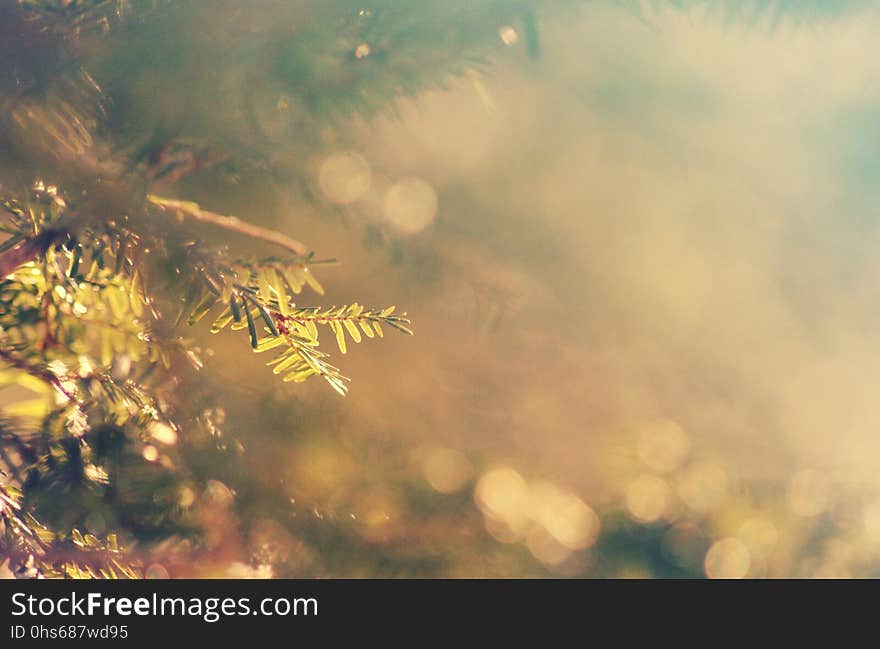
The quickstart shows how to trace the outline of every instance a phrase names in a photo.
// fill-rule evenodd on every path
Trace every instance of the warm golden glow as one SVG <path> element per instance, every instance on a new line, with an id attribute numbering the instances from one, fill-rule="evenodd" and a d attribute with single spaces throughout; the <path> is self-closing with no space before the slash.
<path id="1" fill-rule="evenodd" d="M 483 474 L 476 486 L 475 495 L 476 503 L 488 518 L 504 525 L 516 537 L 520 536 L 525 530 L 529 521 L 529 507 L 530 493 L 528 485 L 519 473 L 510 468 L 495 468 Z"/>
<path id="2" fill-rule="evenodd" d="M 318 176 L 319 185 L 322 192 L 329 201 L 339 204 L 350 204 L 361 198 L 369 191 L 371 184 L 371 173 L 370 166 L 364 157 L 356 153 L 350 152 L 343 152 L 330 155 L 321 163 Z"/>
<path id="3" fill-rule="evenodd" d="M 679 495 L 690 508 L 698 512 L 707 512 L 719 506 L 724 500 L 728 492 L 728 476 L 722 467 L 715 463 L 707 462 L 697 464 L 686 469 L 679 483 Z"/>
<path id="4" fill-rule="evenodd" d="M 438 207 L 438 197 L 432 186 L 420 178 L 408 178 L 399 181 L 390 187 L 386 195 L 385 202 L 385 215 L 387 223 L 402 234 L 407 235 L 415 234 L 427 228 L 434 220 Z"/>
<path id="5" fill-rule="evenodd" d="M 789 505 L 792 512 L 799 516 L 810 517 L 820 514 L 827 508 L 830 494 L 828 478 L 822 473 L 813 469 L 804 469 L 795 474 L 790 480 L 788 493 Z"/>
<path id="6" fill-rule="evenodd" d="M 750 553 L 754 558 L 764 560 L 768 559 L 779 543 L 779 533 L 775 525 L 766 518 L 754 517 L 745 521 L 740 528 L 738 536 L 747 547 Z"/>
<path id="7" fill-rule="evenodd" d="M 550 483 L 540 482 L 532 487 L 530 503 L 531 514 L 534 521 L 539 524 L 561 545 L 571 550 L 581 550 L 590 546 L 595 542 L 600 530 L 600 521 L 595 512 L 579 498 L 570 492 Z"/>
<path id="8" fill-rule="evenodd" d="M 629 513 L 636 519 L 642 522 L 651 523 L 661 518 L 669 507 L 670 489 L 666 481 L 661 478 L 650 475 L 643 475 L 628 486 L 626 490 L 626 503 Z"/>
<path id="9" fill-rule="evenodd" d="M 712 545 L 706 555 L 704 564 L 706 575 L 714 579 L 741 579 L 748 575 L 751 560 L 748 548 L 742 541 L 736 538 L 728 537 L 717 541 Z"/>
<path id="10" fill-rule="evenodd" d="M 472 467 L 466 455 L 459 451 L 452 449 L 437 447 L 425 451 L 423 462 L 423 470 L 425 478 L 432 488 L 441 493 L 453 493 L 461 489 L 472 475 Z"/>
<path id="11" fill-rule="evenodd" d="M 662 419 L 647 423 L 640 427 L 639 431 L 637 448 L 640 459 L 651 469 L 661 472 L 668 472 L 678 468 L 685 458 L 689 449 L 689 443 L 686 435 L 681 426 L 670 420 Z"/>
<path id="12" fill-rule="evenodd" d="M 499 36 L 502 42 L 507 46 L 511 46 L 517 43 L 519 39 L 519 36 L 516 30 L 510 25 L 506 25 L 499 30 Z"/>
<path id="13" fill-rule="evenodd" d="M 874 542 L 880 543 L 880 500 L 876 500 L 867 504 L 863 511 L 862 518 L 865 531 L 868 537 Z"/>
<path id="14" fill-rule="evenodd" d="M 161 444 L 168 445 L 174 445 L 177 441 L 177 434 L 175 430 L 166 424 L 161 422 L 156 422 L 150 426 L 149 433 L 152 439 Z"/>

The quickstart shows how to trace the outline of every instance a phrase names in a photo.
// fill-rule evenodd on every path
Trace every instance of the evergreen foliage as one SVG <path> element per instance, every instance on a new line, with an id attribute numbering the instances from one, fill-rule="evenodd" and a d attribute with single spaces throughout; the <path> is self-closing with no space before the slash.
<path id="1" fill-rule="evenodd" d="M 304 290 L 325 294 L 312 268 L 321 263 L 305 245 L 280 232 L 201 209 L 196 203 L 155 195 L 207 163 L 198 148 L 159 132 L 133 154 L 124 129 L 114 131 L 103 86 L 79 63 L 80 53 L 109 39 L 129 21 L 146 21 L 169 8 L 160 2 L 91 1 L 87 2 L 4 2 L 0 7 L 4 163 L 14 165 L 0 176 L 3 240 L 0 244 L 0 388 L 7 388 L 0 453 L 3 481 L 0 491 L 0 553 L 16 576 L 129 577 L 139 575 L 138 560 L 121 552 L 114 530 L 101 539 L 78 530 L 86 518 L 102 511 L 110 530 L 120 529 L 141 542 L 186 532 L 177 519 L 172 494 L 188 468 L 174 447 L 158 467 L 149 442 L 198 437 L 172 392 L 181 372 L 201 370 L 203 359 L 181 332 L 213 311 L 211 332 L 246 329 L 250 345 L 257 352 L 273 351 L 272 372 L 288 383 L 319 377 L 344 396 L 348 381 L 319 346 L 319 332 L 325 328 L 344 355 L 347 342 L 383 337 L 383 325 L 411 335 L 408 317 L 389 308 L 366 308 L 357 303 L 330 308 L 298 303 Z M 285 256 L 239 258 L 186 237 L 183 219 L 283 248 Z M 311 64 L 313 53 L 298 39 L 282 48 L 280 70 Z M 329 90 L 312 89 L 303 93 L 318 111 L 322 102 L 341 103 L 337 92 L 352 92 L 348 83 Z M 314 34 L 318 44 L 336 28 L 328 21 L 324 32 Z M 337 5 L 332 11 L 348 16 L 351 10 Z"/>
<path id="2" fill-rule="evenodd" d="M 331 263 L 291 236 L 226 213 L 205 187 L 274 181 L 295 184 L 313 203 L 307 164 L 329 127 L 394 111 L 398 99 L 445 86 L 453 77 L 488 67 L 500 25 L 516 25 L 530 59 L 541 56 L 536 10 L 552 4 L 513 0 L 422 2 L 376 0 L 360 5 L 343 0 L 307 2 L 295 9 L 305 23 L 294 21 L 287 1 L 265 0 L 251 15 L 246 4 L 155 0 L 0 0 L 0 449 L 0 566 L 21 577 L 137 577 L 154 550 L 200 548 L 203 528 L 179 506 L 181 489 L 192 483 L 206 488 L 233 471 L 242 449 L 224 428 L 213 385 L 183 401 L 177 391 L 210 361 L 194 343 L 190 327 L 207 329 L 267 356 L 267 377 L 294 384 L 316 377 L 344 396 L 350 380 L 332 362 L 330 349 L 382 338 L 386 329 L 411 334 L 409 317 L 387 305 L 322 305 L 324 268 Z M 336 558 L 347 533 L 340 522 L 338 534 L 306 529 Z M 757 3 L 754 17 L 791 11 L 791 2 Z M 243 497 L 267 502 L 284 498 L 262 484 Z M 198 203 L 185 192 L 193 176 L 202 180 Z M 804 15 L 819 15 L 826 2 L 804 2 Z M 735 17 L 742 2 L 719 3 Z M 220 232 L 227 237 L 223 247 L 207 243 Z M 641 16 L 644 3 L 621 2 Z M 254 243 L 262 253 L 234 252 Z M 212 66 L 224 70 L 223 82 L 210 73 Z M 102 535 L 81 532 L 89 527 L 105 529 Z"/>

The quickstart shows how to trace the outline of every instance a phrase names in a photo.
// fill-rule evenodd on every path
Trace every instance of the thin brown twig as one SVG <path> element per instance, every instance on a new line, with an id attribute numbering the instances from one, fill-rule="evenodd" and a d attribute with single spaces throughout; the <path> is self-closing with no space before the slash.
<path id="1" fill-rule="evenodd" d="M 0 280 L 14 271 L 17 267 L 34 259 L 45 252 L 53 243 L 66 235 L 66 230 L 48 229 L 33 237 L 27 238 L 17 246 L 0 254 Z"/>
<path id="2" fill-rule="evenodd" d="M 178 215 L 189 217 L 197 221 L 210 224 L 279 246 L 300 256 L 306 255 L 309 251 L 305 244 L 277 231 L 252 224 L 237 217 L 218 214 L 201 208 L 197 203 L 165 198 L 148 193 L 147 200 L 151 203 L 165 210 L 175 210 Z"/>
<path id="3" fill-rule="evenodd" d="M 25 372 L 51 385 L 61 392 L 64 397 L 76 404 L 80 403 L 74 394 L 67 390 L 64 386 L 61 378 L 47 369 L 28 364 L 28 363 L 12 354 L 8 350 L 0 348 L 0 359 L 15 368 Z"/>

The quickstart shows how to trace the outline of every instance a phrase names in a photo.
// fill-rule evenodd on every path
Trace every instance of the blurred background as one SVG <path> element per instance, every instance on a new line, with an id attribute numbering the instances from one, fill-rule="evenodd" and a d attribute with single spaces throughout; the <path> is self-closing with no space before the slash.
<path id="1" fill-rule="evenodd" d="M 114 102 L 108 114 L 113 129 L 223 142 L 240 163 L 197 172 L 175 184 L 173 195 L 283 231 L 340 264 L 317 268 L 327 304 L 395 305 L 413 318 L 415 336 L 364 342 L 335 360 L 353 380 L 344 399 L 317 380 L 296 386 L 275 381 L 235 335 L 193 330 L 196 344 L 213 350 L 204 371 L 183 386 L 193 395 L 222 390 L 222 402 L 211 407 L 234 457 L 205 485 L 182 488 L 179 504 L 206 533 L 206 545 L 193 557 L 172 546 L 156 548 L 147 576 L 362 577 L 873 577 L 880 575 L 880 412 L 873 392 L 880 376 L 878 226 L 880 148 L 880 14 L 867 2 L 705 2 L 389 3 L 355 8 L 363 21 L 393 15 L 399 28 L 374 39 L 334 28 L 321 12 L 350 10 L 354 3 L 188 3 L 120 33 L 86 54 L 87 63 Z M 479 58 L 450 74 L 440 68 L 464 41 L 479 42 Z"/>

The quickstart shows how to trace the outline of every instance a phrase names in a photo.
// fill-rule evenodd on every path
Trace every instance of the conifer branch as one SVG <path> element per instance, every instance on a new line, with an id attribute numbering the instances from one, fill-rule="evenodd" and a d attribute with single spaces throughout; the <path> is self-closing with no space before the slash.
<path id="1" fill-rule="evenodd" d="M 24 372 L 50 385 L 56 389 L 69 401 L 75 404 L 79 403 L 77 397 L 65 387 L 61 378 L 53 372 L 47 368 L 32 365 L 12 354 L 9 350 L 0 348 L 0 359 L 13 368 Z"/>
<path id="2" fill-rule="evenodd" d="M 7 276 L 18 267 L 40 256 L 52 245 L 67 236 L 67 231 L 62 229 L 47 229 L 32 237 L 25 238 L 15 246 L 0 252 L 0 279 Z"/>

